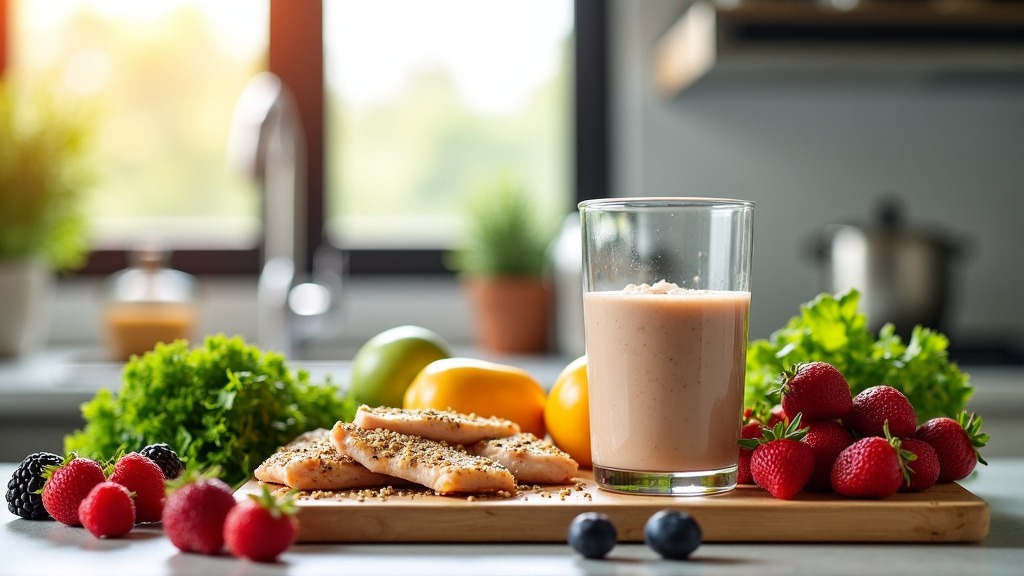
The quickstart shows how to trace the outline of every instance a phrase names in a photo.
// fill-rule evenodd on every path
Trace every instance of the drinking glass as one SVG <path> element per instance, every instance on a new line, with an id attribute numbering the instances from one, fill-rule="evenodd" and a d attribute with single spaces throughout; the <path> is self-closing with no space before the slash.
<path id="1" fill-rule="evenodd" d="M 583 201 L 579 206 L 582 221 L 584 322 L 588 373 L 593 471 L 600 488 L 629 494 L 702 495 L 732 490 L 736 483 L 749 316 L 753 202 L 730 198 L 615 198 Z"/>

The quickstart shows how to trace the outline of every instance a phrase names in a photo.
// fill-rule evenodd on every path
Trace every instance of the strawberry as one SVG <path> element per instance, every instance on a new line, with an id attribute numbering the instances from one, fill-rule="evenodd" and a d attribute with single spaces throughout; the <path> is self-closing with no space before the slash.
<path id="1" fill-rule="evenodd" d="M 884 437 L 870 436 L 859 439 L 841 452 L 836 459 L 831 470 L 831 483 L 834 491 L 847 497 L 883 499 L 896 493 L 904 482 L 909 482 L 909 472 L 906 461 L 914 459 L 914 455 L 902 449 L 900 439 L 892 436 L 886 424 L 883 428 Z"/>
<path id="2" fill-rule="evenodd" d="M 989 436 L 981 431 L 982 419 L 973 413 L 969 415 L 964 411 L 959 414 L 956 419 L 945 417 L 934 418 L 922 424 L 914 434 L 915 438 L 925 441 L 934 448 L 940 464 L 939 483 L 953 482 L 967 477 L 974 469 L 977 463 L 987 464 L 980 454 L 979 449 L 987 443 Z"/>
<path id="3" fill-rule="evenodd" d="M 773 428 L 765 428 L 761 438 L 740 440 L 741 447 L 754 448 L 750 463 L 751 474 L 755 483 L 765 489 L 773 496 L 780 499 L 791 499 L 804 488 L 814 469 L 814 455 L 810 446 L 799 441 L 807 431 L 800 429 L 801 414 L 797 414 L 788 426 L 778 422 Z"/>
<path id="4" fill-rule="evenodd" d="M 79 506 L 94 486 L 106 480 L 102 467 L 95 460 L 79 457 L 73 453 L 66 457 L 60 465 L 47 466 L 44 471 L 46 481 L 42 490 L 42 500 L 45 510 L 55 519 L 69 526 L 80 526 Z"/>
<path id="5" fill-rule="evenodd" d="M 805 489 L 812 491 L 831 491 L 831 471 L 834 461 L 842 451 L 854 442 L 854 438 L 847 429 L 835 420 L 820 420 L 807 423 L 806 428 L 807 432 L 801 441 L 809 445 L 814 453 L 814 470 Z"/>
<path id="6" fill-rule="evenodd" d="M 279 502 L 264 484 L 259 494 L 250 494 L 248 499 L 238 504 L 228 513 L 224 526 L 224 539 L 228 549 L 235 556 L 261 562 L 273 562 L 296 541 L 298 533 L 298 521 L 295 516 L 297 509 L 294 503 L 294 493 L 289 493 Z"/>
<path id="7" fill-rule="evenodd" d="M 154 461 L 136 452 L 131 452 L 118 458 L 108 479 L 125 487 L 132 493 L 136 509 L 136 518 L 139 523 L 160 522 L 166 496 L 163 471 Z"/>
<path id="8" fill-rule="evenodd" d="M 901 391 L 886 385 L 878 385 L 864 390 L 854 397 L 852 407 L 843 419 L 843 423 L 859 436 L 884 436 L 883 426 L 887 421 L 889 431 L 892 436 L 901 438 L 913 435 L 917 425 L 916 413 L 912 404 Z"/>
<path id="9" fill-rule="evenodd" d="M 908 452 L 914 454 L 915 458 L 908 462 L 910 473 L 909 481 L 900 486 L 900 492 L 920 492 L 926 490 L 936 483 L 940 472 L 940 465 L 937 454 L 929 443 L 915 438 L 905 438 L 901 440 L 902 448 Z"/>
<path id="10" fill-rule="evenodd" d="M 169 486 L 170 491 L 165 503 L 162 516 L 163 528 L 168 537 L 177 548 L 186 552 L 196 552 L 204 554 L 218 554 L 224 546 L 223 528 L 227 514 L 236 504 L 230 487 L 220 479 L 212 476 L 216 471 L 198 475 L 195 471 L 187 471 Z"/>
<path id="11" fill-rule="evenodd" d="M 767 422 L 767 427 L 773 427 L 779 423 L 788 424 L 790 420 L 783 408 L 780 404 L 775 404 L 770 410 Z"/>
<path id="12" fill-rule="evenodd" d="M 788 423 L 789 420 L 780 404 L 769 406 L 767 404 L 754 407 L 745 407 L 743 414 L 743 422 L 757 421 L 763 423 L 767 422 L 766 426 L 771 427 L 780 422 Z"/>
<path id="13" fill-rule="evenodd" d="M 806 421 L 843 418 L 852 405 L 852 397 L 849 385 L 842 374 L 833 365 L 823 362 L 809 362 L 795 365 L 782 373 L 782 382 L 777 392 L 781 394 L 781 405 L 785 414 L 790 415 L 801 413 Z"/>
<path id="14" fill-rule="evenodd" d="M 105 481 L 95 485 L 79 506 L 79 516 L 84 527 L 97 538 L 108 537 L 114 538 L 122 536 L 130 532 L 135 522 L 136 516 L 135 504 L 130 493 L 127 488 L 116 482 Z"/>
<path id="15" fill-rule="evenodd" d="M 740 450 L 737 468 L 737 484 L 749 485 L 754 483 L 750 470 L 750 460 L 754 450 L 741 445 Z M 762 436 L 763 432 L 763 426 L 758 420 L 752 420 L 744 424 L 741 430 L 741 438 L 746 439 L 754 439 Z"/>

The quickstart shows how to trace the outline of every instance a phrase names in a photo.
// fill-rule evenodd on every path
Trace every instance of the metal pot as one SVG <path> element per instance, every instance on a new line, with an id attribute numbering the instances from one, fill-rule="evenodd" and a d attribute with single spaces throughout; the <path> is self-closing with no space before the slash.
<path id="1" fill-rule="evenodd" d="M 831 224 L 822 229 L 811 245 L 821 269 L 825 290 L 836 294 L 855 287 L 860 293 L 860 311 L 867 316 L 869 327 L 874 333 L 886 323 L 893 323 L 898 334 L 907 339 L 917 324 L 943 331 L 950 303 L 953 261 L 962 251 L 961 242 L 941 232 L 907 227 L 904 222 L 902 207 L 895 198 L 886 198 L 880 203 L 875 224 L 866 226 L 846 223 Z"/>

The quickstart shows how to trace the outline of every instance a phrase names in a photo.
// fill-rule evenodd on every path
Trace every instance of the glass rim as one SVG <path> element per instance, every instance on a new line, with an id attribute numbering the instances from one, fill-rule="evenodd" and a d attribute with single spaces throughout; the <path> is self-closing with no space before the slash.
<path id="1" fill-rule="evenodd" d="M 752 208 L 756 205 L 753 201 L 729 198 L 711 197 L 615 197 L 584 200 L 578 203 L 578 210 L 602 210 L 611 211 L 638 208 L 731 208 L 735 209 Z"/>

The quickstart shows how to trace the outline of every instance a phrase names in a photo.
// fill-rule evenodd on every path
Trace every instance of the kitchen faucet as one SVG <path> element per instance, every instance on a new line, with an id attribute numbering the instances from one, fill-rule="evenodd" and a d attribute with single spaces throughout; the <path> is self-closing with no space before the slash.
<path id="1" fill-rule="evenodd" d="M 263 243 L 261 252 L 262 264 L 257 287 L 257 338 L 261 347 L 292 354 L 300 340 L 310 337 L 319 330 L 328 311 L 334 307 L 340 290 L 340 268 L 332 254 L 317 253 L 314 265 L 330 260 L 323 271 L 306 270 L 307 250 L 304 240 L 306 185 L 306 154 L 304 133 L 294 97 L 279 77 L 269 72 L 260 72 L 245 85 L 234 112 L 228 141 L 228 162 L 257 182 L 262 198 Z M 312 273 L 315 281 L 302 281 Z"/>

